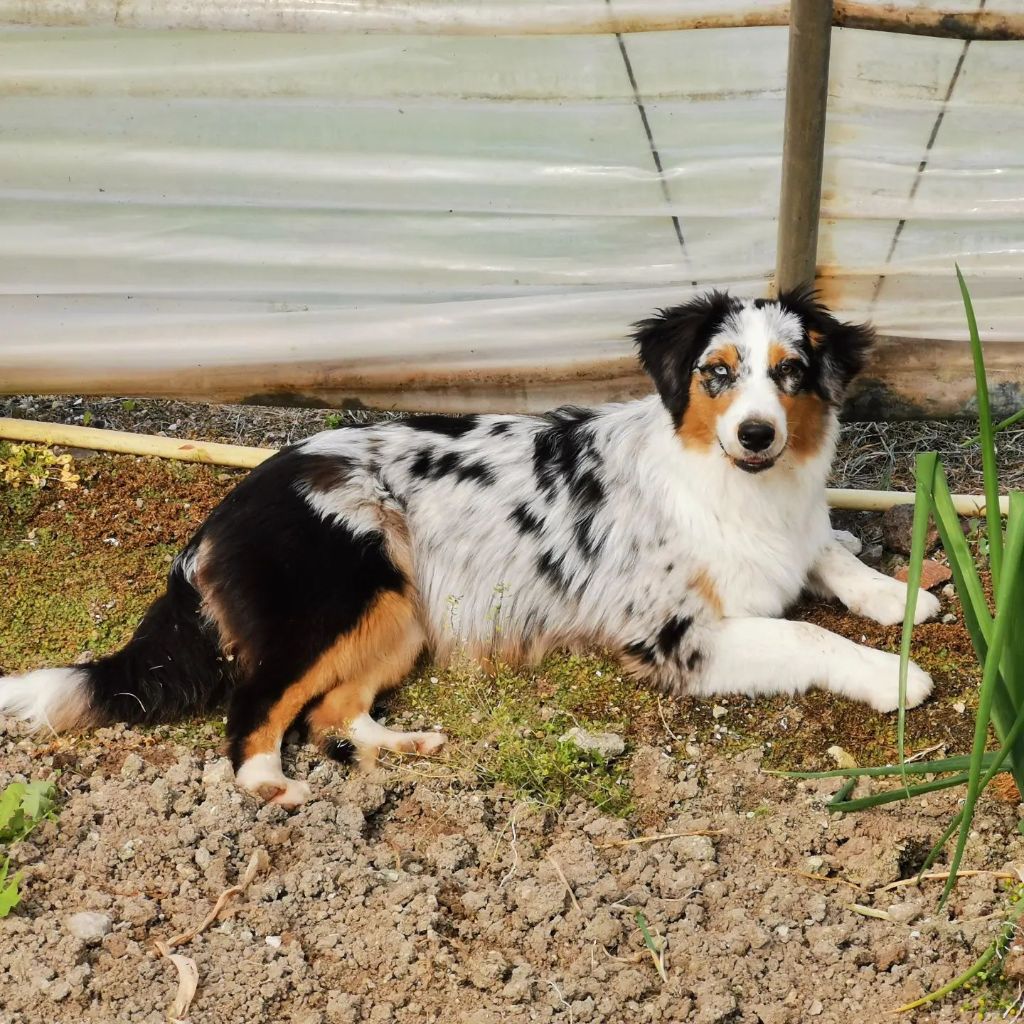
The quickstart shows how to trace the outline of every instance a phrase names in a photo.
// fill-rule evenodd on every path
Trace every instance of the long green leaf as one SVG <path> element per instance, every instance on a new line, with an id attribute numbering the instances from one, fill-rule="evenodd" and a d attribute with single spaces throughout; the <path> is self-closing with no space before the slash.
<path id="1" fill-rule="evenodd" d="M 938 464 L 933 481 L 932 509 L 960 598 L 963 621 L 970 635 L 979 663 L 985 664 L 993 626 L 987 600 L 971 552 L 960 528 L 959 518 L 954 508 L 943 468 Z M 1021 708 L 1021 702 L 1013 686 L 1007 684 L 1006 679 L 1019 678 L 1011 664 L 1001 665 L 993 706 L 993 723 L 1001 741 L 1008 735 Z M 1011 767 L 1019 789 L 1024 793 L 1024 735 L 1018 739 Z M 1016 649 L 1008 646 L 1003 658 L 1014 658 Z"/>
<path id="2" fill-rule="evenodd" d="M 1001 432 L 1015 425 L 1022 420 L 1024 420 L 1024 409 L 1021 409 L 992 427 L 993 434 Z M 978 444 L 981 440 L 981 434 L 978 434 L 960 443 L 962 447 L 967 447 L 973 444 Z"/>
<path id="3" fill-rule="evenodd" d="M 901 774 L 905 771 L 909 774 L 937 774 L 956 771 L 967 771 L 970 766 L 970 758 L 967 754 L 927 761 L 909 762 L 904 765 L 897 764 L 849 768 L 840 768 L 821 771 L 787 771 L 765 769 L 765 773 L 793 779 L 822 779 L 848 777 L 883 777 Z M 995 758 L 995 753 L 985 753 L 985 767 Z"/>
<path id="4" fill-rule="evenodd" d="M 983 791 L 998 772 L 1011 770 L 1004 765 L 1014 747 L 1024 735 L 1024 713 L 1020 713 L 999 750 L 995 752 L 986 752 L 982 760 L 986 770 L 979 783 L 979 792 Z M 945 845 L 963 820 L 963 808 L 953 818 L 941 837 L 935 844 L 926 858 L 920 872 L 921 876 L 934 864 Z"/>
<path id="5" fill-rule="evenodd" d="M 968 772 L 924 783 L 896 789 L 852 800 L 836 801 L 828 803 L 828 810 L 838 813 L 847 813 L 899 801 L 965 784 L 969 778 Z"/>
<path id="6" fill-rule="evenodd" d="M 963 301 L 968 325 L 976 383 L 987 520 L 988 524 L 990 564 L 994 589 L 998 594 L 1003 560 L 1003 540 L 1001 516 L 999 506 L 999 485 L 995 443 L 983 353 L 977 323 L 969 290 L 958 265 L 956 271 Z"/>
<path id="7" fill-rule="evenodd" d="M 1011 571 L 1002 580 L 996 596 L 996 607 L 1004 609 L 1003 613 L 995 616 L 992 638 L 984 668 L 975 728 L 967 793 L 950 873 L 939 904 L 944 904 L 952 890 L 963 855 L 980 789 L 982 774 L 982 763 L 995 693 L 999 682 L 999 664 L 1010 629 L 1012 618 L 1008 613 L 1015 596 L 1016 586 L 1020 576 L 1019 571 Z M 1017 567 L 1024 552 L 1024 495 L 1014 494 L 1011 498 L 1010 509 L 1011 513 L 1007 541 L 1008 562 L 1010 566 Z"/>
<path id="8" fill-rule="evenodd" d="M 931 500 L 936 523 L 943 548 L 946 553 L 963 609 L 965 626 L 969 631 L 979 662 L 984 662 L 992 629 L 992 621 L 983 587 L 971 552 L 960 526 L 960 521 L 952 500 L 944 470 L 940 463 L 936 469 L 932 482 Z"/>
<path id="9" fill-rule="evenodd" d="M 898 761 L 901 766 L 904 786 L 907 786 L 905 762 L 906 688 L 909 669 L 912 634 L 921 580 L 931 503 L 929 496 L 933 490 L 933 481 L 938 461 L 937 453 L 930 452 L 919 455 L 916 460 L 916 491 L 908 572 L 906 604 L 901 638 L 900 653 L 897 728 Z"/>

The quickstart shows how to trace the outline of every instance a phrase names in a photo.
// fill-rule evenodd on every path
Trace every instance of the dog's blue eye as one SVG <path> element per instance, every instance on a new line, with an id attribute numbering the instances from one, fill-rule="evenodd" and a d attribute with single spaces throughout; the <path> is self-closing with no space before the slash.
<path id="1" fill-rule="evenodd" d="M 725 366 L 720 364 L 711 368 L 713 374 L 720 379 L 725 379 L 729 377 L 729 369 Z"/>

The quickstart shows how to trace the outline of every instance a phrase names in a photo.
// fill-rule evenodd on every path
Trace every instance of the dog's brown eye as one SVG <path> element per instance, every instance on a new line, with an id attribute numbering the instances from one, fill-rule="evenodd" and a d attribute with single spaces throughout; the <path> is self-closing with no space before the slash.
<path id="1" fill-rule="evenodd" d="M 797 360 L 785 360 L 777 367 L 777 372 L 780 376 L 793 379 L 798 378 L 803 372 L 803 364 Z"/>

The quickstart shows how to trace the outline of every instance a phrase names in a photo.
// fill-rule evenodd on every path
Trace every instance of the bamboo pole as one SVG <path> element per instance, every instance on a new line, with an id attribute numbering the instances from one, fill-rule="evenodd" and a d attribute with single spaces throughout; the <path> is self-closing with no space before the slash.
<path id="1" fill-rule="evenodd" d="M 177 460 L 243 468 L 253 468 L 274 454 L 274 450 L 210 442 L 205 442 L 62 424 L 0 417 L 0 438 L 17 441 L 95 449 L 126 454 L 155 456 Z"/>
<path id="2" fill-rule="evenodd" d="M 275 454 L 276 450 L 211 442 L 204 442 L 63 424 L 0 417 L 0 439 L 94 449 L 132 455 L 150 456 L 240 468 L 251 469 Z M 895 506 L 914 503 L 915 495 L 911 492 L 852 489 L 827 489 L 829 506 L 838 509 L 861 511 L 884 511 Z M 980 495 L 953 495 L 953 503 L 958 514 L 968 516 L 983 515 L 986 500 Z M 999 508 L 1004 515 L 1008 513 L 1008 497 L 1002 495 Z"/>

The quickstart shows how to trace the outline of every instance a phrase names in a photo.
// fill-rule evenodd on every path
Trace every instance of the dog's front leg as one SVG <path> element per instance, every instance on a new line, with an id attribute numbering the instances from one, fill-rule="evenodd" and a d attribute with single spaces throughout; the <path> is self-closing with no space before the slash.
<path id="1" fill-rule="evenodd" d="M 864 702 L 879 711 L 892 711 L 898 707 L 899 656 L 867 648 L 810 623 L 761 618 L 726 618 L 712 626 L 702 644 L 705 654 L 698 677 L 691 682 L 690 691 L 705 695 L 738 693 L 751 696 L 774 693 L 800 693 L 816 686 Z M 907 681 L 906 702 L 908 707 L 922 702 L 932 690 L 931 677 L 911 661 Z"/>
<path id="2" fill-rule="evenodd" d="M 906 584 L 885 575 L 864 564 L 843 544 L 834 540 L 823 548 L 812 568 L 808 583 L 811 590 L 823 596 L 837 598 L 851 611 L 885 625 L 900 623 L 904 617 L 907 594 Z M 918 595 L 914 622 L 920 623 L 934 617 L 940 609 L 940 603 L 934 595 L 922 590 Z"/>

